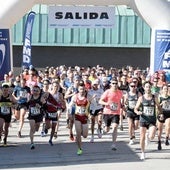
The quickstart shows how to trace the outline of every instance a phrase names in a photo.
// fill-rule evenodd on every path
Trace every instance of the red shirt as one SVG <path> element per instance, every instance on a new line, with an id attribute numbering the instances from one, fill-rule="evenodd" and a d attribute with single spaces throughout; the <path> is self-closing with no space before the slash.
<path id="1" fill-rule="evenodd" d="M 123 96 L 123 95 L 122 91 L 118 90 L 114 91 L 110 89 L 109 89 L 105 91 L 101 97 L 101 99 L 108 103 L 110 105 L 105 106 L 103 112 L 103 114 L 109 114 L 120 115 L 121 104 L 121 100 Z"/>

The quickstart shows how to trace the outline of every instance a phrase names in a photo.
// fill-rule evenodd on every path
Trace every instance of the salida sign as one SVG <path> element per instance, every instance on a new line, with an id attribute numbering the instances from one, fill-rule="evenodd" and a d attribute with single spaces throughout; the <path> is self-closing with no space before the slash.
<path id="1" fill-rule="evenodd" d="M 56 28 L 72 28 L 81 27 L 92 28 L 106 27 L 113 28 L 115 20 L 115 8 L 113 7 L 92 7 L 76 6 L 78 7 L 72 6 L 49 6 L 49 16 L 48 14 L 49 27 Z"/>

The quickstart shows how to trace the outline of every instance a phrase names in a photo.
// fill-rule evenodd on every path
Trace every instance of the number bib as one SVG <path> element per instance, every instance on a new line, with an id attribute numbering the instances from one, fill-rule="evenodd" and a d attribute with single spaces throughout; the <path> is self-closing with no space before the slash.
<path id="1" fill-rule="evenodd" d="M 27 92 L 25 91 L 20 91 L 19 96 L 23 98 L 27 98 Z"/>
<path id="2" fill-rule="evenodd" d="M 10 113 L 10 107 L 6 106 L 1 106 L 1 113 L 5 115 L 11 114 Z"/>
<path id="3" fill-rule="evenodd" d="M 129 106 L 127 106 L 131 109 L 134 109 L 136 104 L 136 101 L 129 101 L 129 105 L 128 103 Z"/>
<path id="4" fill-rule="evenodd" d="M 86 112 L 86 108 L 84 107 L 80 107 L 80 106 L 76 108 L 76 113 L 81 114 L 85 114 Z"/>
<path id="5" fill-rule="evenodd" d="M 143 108 L 143 113 L 147 116 L 154 116 L 154 107 L 147 107 L 149 106 Z"/>
<path id="6" fill-rule="evenodd" d="M 30 110 L 31 115 L 33 116 L 37 115 L 41 113 L 39 108 L 35 107 L 31 107 Z"/>
<path id="7" fill-rule="evenodd" d="M 110 109 L 113 111 L 117 111 L 118 109 L 118 103 L 113 103 L 110 105 Z"/>
<path id="8" fill-rule="evenodd" d="M 162 109 L 166 110 L 166 111 L 170 110 L 170 101 L 168 101 L 162 105 Z"/>
<path id="9" fill-rule="evenodd" d="M 53 112 L 55 113 L 48 113 L 48 117 L 51 118 L 57 118 L 57 114 L 58 116 L 57 112 Z"/>
<path id="10" fill-rule="evenodd" d="M 101 105 L 99 103 L 100 98 L 96 98 L 96 100 L 95 98 L 97 106 Z"/>

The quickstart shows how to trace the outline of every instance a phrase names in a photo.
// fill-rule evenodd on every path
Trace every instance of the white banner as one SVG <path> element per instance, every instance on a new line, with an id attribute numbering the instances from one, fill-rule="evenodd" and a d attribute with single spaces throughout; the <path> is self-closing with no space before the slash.
<path id="1" fill-rule="evenodd" d="M 92 7 L 78 6 L 49 6 L 48 23 L 49 27 L 54 28 L 113 28 L 115 21 L 115 8 L 113 7 L 102 7 L 96 6 Z"/>

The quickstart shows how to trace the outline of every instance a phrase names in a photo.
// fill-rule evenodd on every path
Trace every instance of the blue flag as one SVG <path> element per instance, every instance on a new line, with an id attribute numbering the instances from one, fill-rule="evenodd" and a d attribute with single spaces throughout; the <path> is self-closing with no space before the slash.
<path id="1" fill-rule="evenodd" d="M 32 32 L 33 24 L 35 16 L 35 12 L 32 11 L 28 14 L 25 26 L 24 36 L 23 49 L 23 55 L 22 68 L 26 68 L 24 67 L 28 68 L 31 64 L 32 66 L 31 59 L 31 48 Z"/>
<path id="2" fill-rule="evenodd" d="M 0 81 L 4 79 L 4 74 L 8 74 L 11 69 L 11 62 L 10 58 L 11 60 L 10 53 L 10 42 L 9 29 L 0 29 Z"/>

